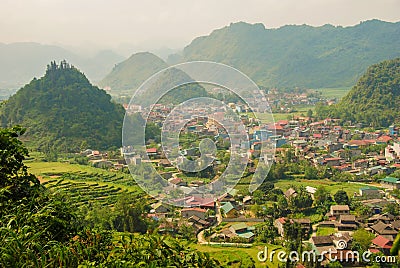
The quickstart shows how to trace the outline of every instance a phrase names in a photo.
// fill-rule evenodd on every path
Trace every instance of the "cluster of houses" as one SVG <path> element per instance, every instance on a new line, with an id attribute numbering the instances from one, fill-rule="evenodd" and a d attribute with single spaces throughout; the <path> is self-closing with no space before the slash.
<path id="1" fill-rule="evenodd" d="M 159 232 L 163 233 L 164 232 L 177 233 L 181 224 L 185 224 L 184 225 L 193 227 L 193 231 L 196 233 L 215 224 L 216 220 L 215 214 L 216 208 L 216 204 L 213 199 L 207 199 L 200 196 L 192 196 L 187 199 L 186 202 L 189 206 L 176 211 L 175 207 L 160 202 L 152 203 L 150 212 L 147 216 L 157 221 L 160 221 Z"/>
<path id="2" fill-rule="evenodd" d="M 288 113 L 293 112 L 293 106 L 312 106 L 320 102 L 327 104 L 325 105 L 330 105 L 335 104 L 337 100 L 333 98 L 334 99 L 326 99 L 316 92 L 312 90 L 304 90 L 300 91 L 296 90 L 288 92 L 283 92 L 277 89 L 269 89 L 266 93 L 266 97 L 268 101 L 271 105 L 274 111 L 282 113 Z"/>
<path id="3" fill-rule="evenodd" d="M 220 232 L 212 234 L 210 238 L 210 241 L 215 241 L 222 242 L 220 241 L 229 242 L 238 241 L 242 242 L 246 242 L 248 243 L 253 241 L 255 237 L 255 226 L 249 226 L 244 222 L 238 222 L 240 223 L 232 224 L 230 227 L 222 229 Z"/>
<path id="4" fill-rule="evenodd" d="M 353 125 L 345 128 L 339 125 L 340 119 L 327 118 L 320 121 L 315 121 L 311 118 L 306 116 L 297 116 L 290 120 L 280 120 L 274 123 L 273 121 L 261 123 L 256 119 L 243 112 L 249 108 L 240 104 L 229 103 L 228 105 L 240 115 L 241 122 L 236 122 L 233 128 L 238 128 L 244 124 L 249 140 L 241 141 L 240 148 L 247 150 L 248 158 L 260 157 L 260 149 L 264 143 L 275 144 L 277 149 L 274 161 L 280 161 L 287 151 L 286 145 L 290 145 L 295 151 L 296 158 L 306 160 L 316 166 L 323 165 L 358 176 L 372 176 L 378 174 L 390 174 L 400 167 L 400 142 L 398 138 L 398 127 L 390 126 L 387 132 L 382 131 L 368 132 L 358 130 L 359 125 Z M 149 108 L 143 108 L 136 105 L 126 107 L 132 111 L 147 113 L 150 120 L 163 125 L 164 130 L 173 129 L 185 123 L 185 131 L 200 136 L 209 135 L 229 141 L 229 137 L 223 125 L 219 124 L 224 120 L 227 111 L 222 111 L 220 107 L 213 107 L 201 108 L 194 106 L 186 106 L 179 112 L 171 113 L 173 106 L 166 104 L 156 104 Z M 164 158 L 161 148 L 147 148 L 147 155 L 155 157 Z M 143 155 L 137 154 L 129 158 L 127 162 L 137 163 Z M 190 156 L 198 151 L 198 148 L 186 148 L 183 153 Z M 382 145 L 382 151 L 366 150 L 373 145 Z M 303 93 L 304 96 L 296 96 L 292 98 L 301 101 L 308 95 Z M 122 152 L 126 158 L 129 148 L 122 148 Z"/>
<path id="5" fill-rule="evenodd" d="M 313 224 L 309 218 L 291 218 L 281 217 L 274 220 L 274 225 L 277 229 L 279 235 L 284 239 L 285 235 L 285 225 L 297 223 L 302 230 L 304 240 L 310 243 L 315 253 L 320 254 L 328 261 L 328 257 L 337 256 L 346 256 L 347 252 L 350 252 L 353 240 L 352 234 L 361 227 L 375 236 L 368 251 L 372 253 L 382 252 L 384 254 L 388 254 L 397 235 L 400 231 L 400 216 L 394 216 L 389 213 L 383 213 L 382 208 L 391 202 L 381 198 L 369 198 L 359 201 L 371 209 L 371 217 L 364 218 L 356 217 L 347 205 L 332 205 L 324 220 Z M 164 218 L 163 222 L 160 226 L 160 232 L 178 232 L 180 224 L 185 224 L 193 227 L 194 232 L 197 233 L 214 225 L 219 224 L 223 221 L 232 223 L 209 236 L 209 241 L 216 242 L 236 242 L 249 243 L 253 242 L 257 235 L 254 225 L 248 225 L 248 221 L 256 221 L 261 219 L 244 217 L 243 212 L 252 202 L 251 195 L 238 199 L 237 192 L 233 191 L 214 201 L 210 199 L 208 203 L 200 197 L 190 197 L 193 206 L 180 209 L 178 215 L 169 207 L 160 202 L 152 204 L 152 210 L 148 216 L 158 220 Z M 332 233 L 325 235 L 318 235 L 318 228 L 329 229 Z M 296 193 L 289 190 L 284 193 L 289 196 Z M 170 223 L 179 219 L 180 223 L 174 225 Z M 356 262 L 358 260 L 348 259 L 342 261 Z"/>
<path id="6" fill-rule="evenodd" d="M 284 144 L 288 144 L 295 149 L 295 154 L 298 158 L 307 160 L 315 166 L 324 165 L 359 176 L 363 175 L 372 176 L 378 174 L 390 174 L 400 167 L 400 143 L 397 138 L 397 134 L 389 134 L 397 132 L 390 131 L 387 134 L 382 131 L 372 132 L 359 131 L 353 127 L 346 129 L 338 125 L 338 119 L 326 119 L 322 121 L 314 122 L 309 121 L 311 118 L 301 117 L 297 117 L 296 120 L 281 120 L 272 125 L 265 126 L 266 131 L 272 132 L 275 130 L 275 136 L 268 138 L 276 140 L 277 152 L 277 162 L 281 156 L 286 154 L 286 148 L 279 148 Z M 370 150 L 366 150 L 376 145 L 382 145 L 382 151 Z M 396 129 L 393 125 L 389 129 Z M 254 140 L 253 145 L 258 143 Z"/>
<path id="7" fill-rule="evenodd" d="M 193 227 L 193 231 L 196 233 L 218 223 L 222 223 L 222 219 L 231 220 L 229 219 L 235 220 L 239 219 L 243 220 L 243 210 L 247 204 L 251 201 L 251 197 L 247 196 L 242 199 L 243 201 L 237 202 L 234 197 L 237 193 L 236 189 L 230 192 L 225 194 L 216 200 L 209 198 L 205 198 L 199 195 L 188 196 L 185 201 L 186 207 L 179 209 L 170 206 L 161 202 L 158 202 L 151 205 L 152 208 L 150 212 L 147 216 L 155 220 L 162 222 L 159 229 L 160 233 L 166 231 L 178 233 L 179 224 L 172 225 L 175 222 Z M 242 225 L 233 225 L 228 228 L 222 230 L 222 232 L 218 234 L 214 234 L 211 238 L 215 241 L 223 241 L 227 242 L 234 237 L 240 237 L 244 241 L 251 242 L 256 237 L 251 227 L 245 230 L 243 226 L 247 225 L 243 223 Z M 262 222 L 263 220 L 257 219 Z"/>
<path id="8" fill-rule="evenodd" d="M 357 229 L 362 228 L 374 235 L 369 250 L 372 253 L 382 253 L 386 255 L 390 255 L 390 250 L 396 237 L 400 232 L 400 218 L 387 213 L 378 213 L 368 218 L 358 218 L 352 214 L 348 205 L 332 205 L 326 216 L 329 220 L 320 222 L 312 226 L 309 218 L 298 219 L 279 218 L 275 220 L 274 225 L 278 230 L 279 234 L 284 238 L 284 225 L 297 222 L 303 231 L 304 239 L 308 239 L 311 230 L 316 231 L 320 228 L 331 228 L 332 232 L 326 235 L 317 235 L 318 232 L 314 232 L 309 240 L 313 250 L 318 255 L 322 255 L 324 262 L 329 262 L 330 259 L 336 257 L 339 261 L 352 263 L 360 261 L 360 257 L 351 253 L 353 239 L 352 235 Z"/>
<path id="9" fill-rule="evenodd" d="M 97 168 L 111 169 L 118 170 L 122 169 L 123 167 L 127 167 L 126 161 L 124 159 L 118 158 L 114 159 L 110 159 L 107 153 L 103 153 L 97 150 L 87 149 L 83 150 L 85 151 L 80 152 L 80 155 L 86 157 L 91 165 Z"/>
<path id="10" fill-rule="evenodd" d="M 336 103 L 336 99 L 333 98 L 331 99 L 324 98 L 321 94 L 312 90 L 307 90 L 288 92 L 283 92 L 277 89 L 270 89 L 263 93 L 265 97 L 264 101 L 268 101 L 274 111 L 284 113 L 288 113 L 293 112 L 293 107 L 296 106 L 303 105 L 312 106 L 323 101 L 326 105 L 330 105 Z M 137 104 L 123 104 L 126 111 L 131 114 L 141 112 L 148 109 Z M 152 111 L 165 113 L 171 110 L 174 106 L 167 104 L 156 104 L 152 106 Z M 244 104 L 235 103 L 235 110 L 240 113 L 250 111 L 249 107 Z M 221 92 L 221 88 L 215 88 L 210 90 L 212 94 L 217 94 Z"/>
<path id="11" fill-rule="evenodd" d="M 332 253 L 343 256 L 351 247 L 353 232 L 361 227 L 375 235 L 369 250 L 374 253 L 379 252 L 388 253 L 396 236 L 400 230 L 400 218 L 383 212 L 383 208 L 390 202 L 382 188 L 389 190 L 400 189 L 400 179 L 389 175 L 400 167 L 400 144 L 397 127 L 391 125 L 388 132 L 379 131 L 375 132 L 357 131 L 357 125 L 345 128 L 339 125 L 339 119 L 327 119 L 315 122 L 309 117 L 301 116 L 295 117 L 291 120 L 280 120 L 274 123 L 268 122 L 259 124 L 255 119 L 241 113 L 247 111 L 248 107 L 236 104 L 228 105 L 240 114 L 241 123 L 245 125 L 249 140 L 239 145 L 244 149 L 248 149 L 249 162 L 254 157 L 260 156 L 260 149 L 264 142 L 273 142 L 276 146 L 276 154 L 273 161 L 280 162 L 288 151 L 287 145 L 294 149 L 295 158 L 306 160 L 316 166 L 326 166 L 358 176 L 372 176 L 378 174 L 385 174 L 379 187 L 368 185 L 361 187 L 357 196 L 361 197 L 360 202 L 371 210 L 372 217 L 365 219 L 356 218 L 347 205 L 332 205 L 324 220 L 313 226 L 308 218 L 299 219 L 279 218 L 274 220 L 274 224 L 282 238 L 284 234 L 284 225 L 297 223 L 302 228 L 305 238 L 312 234 L 309 241 L 315 251 L 322 254 L 328 250 Z M 176 232 L 182 224 L 192 227 L 196 233 L 220 222 L 219 217 L 238 221 L 211 235 L 211 241 L 241 241 L 252 242 L 256 236 L 254 228 L 239 219 L 244 219 L 243 211 L 246 206 L 252 203 L 252 196 L 245 196 L 238 200 L 232 191 L 215 200 L 190 192 L 184 197 L 185 208 L 178 211 L 160 202 L 153 204 L 148 217 L 161 221 L 159 232 Z M 162 176 L 175 186 L 202 186 L 204 181 L 192 181 L 190 185 L 179 177 L 179 173 L 166 158 L 161 148 L 150 147 L 144 152 L 136 152 L 134 147 L 128 146 L 121 148 L 121 154 L 125 156 L 126 163 L 110 163 L 114 165 L 140 165 L 144 160 L 146 154 L 152 163 L 162 170 Z M 215 110 L 212 118 L 205 117 L 190 121 L 190 111 L 174 114 L 169 120 L 171 129 L 185 121 L 187 123 L 184 131 L 198 135 L 210 135 L 218 139 L 229 140 L 226 131 L 218 122 L 223 119 L 225 113 Z M 138 106 L 126 107 L 130 112 L 148 112 L 151 119 L 155 122 L 163 122 L 172 110 L 172 105 L 155 104 L 150 112 Z M 94 165 L 105 164 L 102 157 L 94 151 L 85 153 Z M 326 227 L 336 230 L 329 235 L 317 236 L 315 230 Z M 292 98 L 295 102 L 309 103 L 314 101 L 305 95 Z M 199 151 L 194 148 L 185 148 L 182 156 L 194 156 Z M 209 114 L 210 110 L 192 107 L 186 109 L 194 109 L 197 115 Z M 382 151 L 366 150 L 376 145 L 381 145 Z M 296 193 L 292 188 L 284 193 L 287 198 Z M 307 191 L 311 194 L 315 193 L 315 188 L 308 186 Z M 338 243 L 345 241 L 346 247 Z M 275 93 L 271 92 L 271 99 Z"/>

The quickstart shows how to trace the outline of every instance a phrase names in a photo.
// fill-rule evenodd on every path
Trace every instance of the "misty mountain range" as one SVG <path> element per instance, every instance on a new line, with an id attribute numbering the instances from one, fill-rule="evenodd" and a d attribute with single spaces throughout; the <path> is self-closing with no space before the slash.
<path id="1" fill-rule="evenodd" d="M 137 87 L 152 74 L 168 65 L 195 60 L 206 60 L 220 62 L 233 66 L 246 74 L 262 87 L 308 87 L 312 88 L 329 87 L 348 87 L 353 85 L 369 65 L 400 56 L 400 22 L 392 23 L 376 20 L 372 20 L 348 27 L 327 25 L 316 27 L 305 25 L 289 25 L 274 29 L 266 29 L 263 24 L 234 23 L 221 29 L 215 30 L 209 35 L 196 38 L 180 52 L 170 55 L 166 62 L 149 53 L 142 54 L 138 57 L 134 55 L 127 59 L 110 50 L 101 51 L 92 57 L 84 57 L 58 46 L 27 43 L 0 44 L 0 89 L 18 88 L 27 83 L 34 77 L 42 77 L 44 68 L 50 61 L 65 59 L 81 70 L 91 81 L 104 87 L 108 86 L 115 92 Z"/>

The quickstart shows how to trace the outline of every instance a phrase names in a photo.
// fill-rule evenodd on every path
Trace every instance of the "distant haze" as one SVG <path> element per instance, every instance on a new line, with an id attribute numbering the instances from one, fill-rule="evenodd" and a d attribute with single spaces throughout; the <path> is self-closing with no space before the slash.
<path id="1" fill-rule="evenodd" d="M 153 50 L 171 48 L 181 48 L 197 36 L 207 35 L 214 29 L 228 25 L 232 22 L 245 21 L 250 23 L 261 22 L 268 28 L 276 28 L 288 24 L 307 24 L 315 26 L 329 24 L 346 26 L 351 25 L 374 18 L 387 21 L 400 21 L 400 0 L 301 0 L 252 0 L 248 1 L 230 0 L 197 0 L 193 1 L 181 0 L 170 1 L 160 0 L 143 1 L 121 0 L 112 1 L 106 0 L 2 0 L 0 7 L 0 43 L 25 42 L 36 42 L 50 44 L 60 44 L 89 52 L 98 49 L 110 48 L 123 54 L 132 54 L 132 49 L 139 50 Z"/>

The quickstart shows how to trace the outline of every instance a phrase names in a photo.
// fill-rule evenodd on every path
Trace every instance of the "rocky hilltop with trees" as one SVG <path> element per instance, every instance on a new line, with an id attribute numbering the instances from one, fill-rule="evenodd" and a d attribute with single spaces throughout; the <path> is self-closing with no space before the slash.
<path id="1" fill-rule="evenodd" d="M 20 124 L 27 128 L 27 138 L 34 147 L 43 152 L 54 151 L 79 151 L 80 147 L 93 147 L 103 149 L 112 147 L 116 148 L 121 145 L 121 133 L 124 110 L 122 106 L 111 101 L 111 97 L 104 91 L 92 85 L 83 73 L 65 61 L 60 63 L 52 62 L 47 67 L 45 75 L 39 79 L 35 78 L 21 89 L 2 105 L 0 112 L 2 126 L 5 127 Z"/>

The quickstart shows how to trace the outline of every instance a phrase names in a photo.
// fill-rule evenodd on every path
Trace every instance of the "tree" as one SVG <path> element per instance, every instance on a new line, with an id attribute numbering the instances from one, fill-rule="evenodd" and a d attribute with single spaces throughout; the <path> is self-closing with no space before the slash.
<path id="1" fill-rule="evenodd" d="M 311 180 L 317 179 L 318 177 L 318 170 L 312 166 L 311 165 L 307 165 L 305 168 L 304 175 L 305 178 Z"/>
<path id="2" fill-rule="evenodd" d="M 255 190 L 253 193 L 253 198 L 255 203 L 259 205 L 260 204 L 262 203 L 264 194 L 261 190 Z"/>
<path id="3" fill-rule="evenodd" d="M 287 199 L 283 196 L 279 196 L 278 199 L 277 204 L 279 209 L 282 210 L 287 210 L 288 208 L 288 204 Z"/>
<path id="4" fill-rule="evenodd" d="M 255 215 L 253 216 L 259 217 L 261 212 L 262 212 L 262 207 L 259 205 L 255 204 L 250 207 L 250 211 Z"/>
<path id="5" fill-rule="evenodd" d="M 393 243 L 393 245 L 390 251 L 391 255 L 398 256 L 400 252 L 399 253 L 400 249 L 400 232 L 396 237 Z"/>
<path id="6" fill-rule="evenodd" d="M 348 205 L 349 203 L 349 198 L 347 194 L 344 190 L 339 190 L 335 193 L 334 198 L 335 202 L 340 205 Z"/>
<path id="7" fill-rule="evenodd" d="M 126 195 L 122 195 L 117 201 L 115 205 L 115 210 L 117 214 L 114 220 L 113 226 L 119 231 L 134 232 L 146 233 L 147 229 L 147 224 L 142 215 L 148 208 L 146 204 L 139 199 L 137 199 L 132 196 Z"/>
<path id="8" fill-rule="evenodd" d="M 304 232 L 299 223 L 290 221 L 287 221 L 284 225 L 283 227 L 284 231 L 284 236 L 286 243 L 286 250 L 288 253 L 293 251 L 297 251 L 300 255 L 302 252 L 302 244 L 304 233 Z"/>
<path id="9" fill-rule="evenodd" d="M 285 172 L 287 168 L 286 167 L 284 164 L 276 163 L 275 164 L 271 166 L 270 172 L 268 173 L 268 177 L 272 179 L 273 180 L 277 180 L 285 178 Z"/>
<path id="10" fill-rule="evenodd" d="M 331 195 L 330 197 L 330 192 L 323 186 L 319 186 L 314 194 L 314 201 L 318 207 L 318 205 L 324 205 L 331 202 L 332 200 Z"/>
<path id="11" fill-rule="evenodd" d="M 307 117 L 311 118 L 313 114 L 313 112 L 310 108 L 307 112 Z"/>
<path id="12" fill-rule="evenodd" d="M 194 227 L 183 221 L 182 221 L 179 227 L 179 233 L 182 237 L 183 238 L 187 240 L 191 240 L 195 238 L 196 231 L 195 231 Z"/>
<path id="13" fill-rule="evenodd" d="M 296 190 L 297 194 L 290 197 L 288 201 L 290 209 L 294 211 L 294 212 L 298 212 L 301 210 L 303 210 L 312 206 L 313 201 L 310 194 L 306 191 L 304 187 L 300 187 L 297 191 Z"/>
<path id="14" fill-rule="evenodd" d="M 270 220 L 265 223 L 257 226 L 256 229 L 257 236 L 257 240 L 264 243 L 274 243 L 275 239 L 278 235 L 278 231 L 276 227 L 273 224 L 272 220 Z"/>
<path id="15" fill-rule="evenodd" d="M 395 203 L 390 203 L 386 205 L 383 210 L 385 212 L 391 214 L 395 216 L 399 216 L 400 214 L 400 212 L 399 205 Z"/>
<path id="16" fill-rule="evenodd" d="M 353 248 L 357 250 L 361 250 L 363 252 L 367 250 L 371 244 L 372 239 L 373 241 L 374 236 L 373 234 L 369 232 L 362 228 L 357 230 L 353 233 Z"/>
<path id="17" fill-rule="evenodd" d="M 145 129 L 145 137 L 146 141 L 153 140 L 157 143 L 159 143 L 161 140 L 161 128 L 156 124 L 152 122 L 148 122 Z"/>
<path id="18" fill-rule="evenodd" d="M 360 216 L 361 217 L 367 217 L 371 215 L 371 209 L 367 206 L 359 202 L 356 207 L 355 210 L 356 215 Z"/>
<path id="19" fill-rule="evenodd" d="M 10 129 L 0 129 L 0 190 L 1 188 L 0 197 L 0 216 L 5 210 L 7 205 L 15 205 L 15 202 L 29 198 L 36 194 L 40 187 L 39 180 L 33 175 L 28 172 L 27 166 L 23 162 L 28 155 L 28 150 L 24 147 L 22 143 L 18 138 L 25 133 L 25 129 L 19 126 L 15 126 Z"/>
<path id="20" fill-rule="evenodd" d="M 262 184 L 259 186 L 258 190 L 262 191 L 265 195 L 266 194 L 270 191 L 274 189 L 274 183 L 266 180 L 264 180 Z"/>

